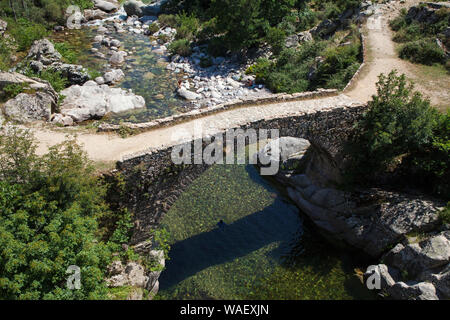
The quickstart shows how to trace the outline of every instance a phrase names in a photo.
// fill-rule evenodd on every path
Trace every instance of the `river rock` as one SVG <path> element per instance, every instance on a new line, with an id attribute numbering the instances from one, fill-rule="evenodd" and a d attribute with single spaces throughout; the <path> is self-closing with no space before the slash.
<path id="1" fill-rule="evenodd" d="M 51 65 L 51 68 L 59 72 L 60 72 L 63 77 L 67 78 L 70 84 L 79 84 L 79 85 L 83 84 L 90 79 L 88 72 L 83 66 L 79 65 L 60 63 L 55 63 Z"/>
<path id="2" fill-rule="evenodd" d="M 269 161 L 274 165 L 280 166 L 281 164 L 282 169 L 287 169 L 291 167 L 294 163 L 298 163 L 303 158 L 310 147 L 310 142 L 304 139 L 292 137 L 281 137 L 281 138 L 272 140 L 262 148 L 258 154 L 258 158 L 263 161 L 266 165 Z"/>
<path id="3" fill-rule="evenodd" d="M 124 63 L 125 61 L 124 56 L 125 58 L 126 54 L 124 51 L 120 51 L 116 52 L 113 52 L 109 60 L 111 64 L 115 65 L 119 65 Z"/>
<path id="4" fill-rule="evenodd" d="M 383 258 L 384 263 L 388 265 L 407 272 L 410 276 L 415 277 L 419 276 L 424 270 L 431 269 L 435 269 L 446 266 L 450 261 L 450 241 L 443 233 L 418 243 L 406 244 L 408 245 L 399 244 L 387 253 Z"/>
<path id="5" fill-rule="evenodd" d="M 62 57 L 60 53 L 55 49 L 53 44 L 48 39 L 36 40 L 30 49 L 26 58 L 29 62 L 29 66 L 36 72 L 40 72 L 46 69 L 52 69 L 61 73 L 68 80 L 70 84 L 82 84 L 89 80 L 90 78 L 87 70 L 80 65 L 68 64 L 61 62 Z"/>
<path id="6" fill-rule="evenodd" d="M 40 120 L 49 121 L 53 109 L 56 109 L 57 102 L 52 95 L 47 92 L 37 92 L 33 94 L 25 93 L 20 93 L 14 98 L 7 101 L 4 106 L 5 115 L 14 120 L 21 123 L 34 122 L 32 121 Z"/>
<path id="7" fill-rule="evenodd" d="M 16 84 L 21 84 L 25 85 L 31 89 L 38 91 L 45 91 L 51 93 L 56 98 L 57 94 L 48 82 L 44 80 L 37 78 L 30 78 L 22 74 L 13 72 L 0 72 L 0 90 L 4 88 L 5 86 L 10 85 Z"/>
<path id="8" fill-rule="evenodd" d="M 125 75 L 121 69 L 115 69 L 111 71 L 105 73 L 103 77 L 104 79 L 104 83 L 108 83 L 107 84 L 118 82 L 122 80 L 125 76 Z"/>
<path id="9" fill-rule="evenodd" d="M 66 97 L 60 107 L 61 113 L 72 117 L 76 123 L 92 119 L 100 118 L 110 112 L 116 113 L 145 107 L 145 101 L 143 97 L 134 94 L 120 88 L 111 88 L 107 85 L 99 85 L 93 81 L 88 81 L 83 86 L 75 85 L 60 92 Z"/>
<path id="10" fill-rule="evenodd" d="M 147 5 L 140 1 L 133 0 L 129 0 L 125 2 L 123 6 L 128 16 L 136 16 L 140 17 L 147 16 L 154 16 L 159 14 L 161 10 L 161 5 L 166 2 L 168 1 L 166 0 L 161 0 L 149 5 Z"/>
<path id="11" fill-rule="evenodd" d="M 107 15 L 104 11 L 97 9 L 85 9 L 84 12 L 84 16 L 87 21 L 96 20 L 101 20 L 106 18 L 107 16 Z"/>
<path id="12" fill-rule="evenodd" d="M 196 100 L 201 98 L 201 95 L 191 91 L 183 87 L 182 87 L 178 89 L 177 93 L 183 98 L 187 100 Z"/>
<path id="13" fill-rule="evenodd" d="M 9 85 L 21 85 L 29 91 L 32 92 L 21 93 L 6 102 L 3 108 L 6 115 L 13 120 L 21 123 L 32 122 L 38 120 L 49 120 L 52 110 L 56 109 L 58 99 L 58 95 L 47 81 L 36 78 L 30 78 L 18 73 L 4 72 L 0 72 L 0 90 Z"/>
<path id="14" fill-rule="evenodd" d="M 45 39 L 40 39 L 42 40 L 37 40 L 33 42 L 33 44 L 30 49 L 26 58 L 30 60 L 38 61 L 44 65 L 47 66 L 55 62 L 59 62 L 62 58 L 61 54 L 55 49 L 53 44 L 49 40 Z"/>
<path id="15" fill-rule="evenodd" d="M 99 85 L 105 84 L 105 79 L 102 77 L 98 77 L 93 80 Z"/>
<path id="16" fill-rule="evenodd" d="M 66 127 L 67 126 L 73 126 L 74 122 L 72 118 L 71 117 L 62 115 L 62 114 L 57 113 L 52 115 L 51 120 L 52 123 L 61 125 Z"/>
<path id="17" fill-rule="evenodd" d="M 5 21 L 1 19 L 0 20 L 0 35 L 3 36 L 7 29 L 7 27 L 8 23 Z"/>
<path id="18" fill-rule="evenodd" d="M 120 6 L 118 2 L 114 0 L 107 0 L 109 1 L 103 0 L 93 0 L 95 8 L 97 8 L 103 11 L 109 13 L 118 10 L 118 9 Z"/>

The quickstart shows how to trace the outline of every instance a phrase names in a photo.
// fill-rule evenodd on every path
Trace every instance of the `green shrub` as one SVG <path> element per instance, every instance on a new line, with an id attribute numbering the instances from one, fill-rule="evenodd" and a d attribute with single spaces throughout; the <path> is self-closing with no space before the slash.
<path id="1" fill-rule="evenodd" d="M 441 211 L 439 215 L 442 222 L 448 224 L 450 224 L 450 202 L 449 202 L 444 210 Z"/>
<path id="2" fill-rule="evenodd" d="M 72 140 L 51 148 L 45 156 L 35 156 L 36 147 L 29 133 L 13 128 L 0 136 L 0 245 L 2 249 L 0 255 L 0 296 L 5 299 L 101 299 L 106 297 L 107 289 L 103 279 L 106 275 L 106 267 L 111 260 L 111 254 L 107 245 L 96 237 L 97 218 L 109 210 L 103 199 L 105 191 L 93 174 L 93 170 L 85 155 Z M 71 290 L 66 287 L 67 267 L 75 265 L 81 268 L 81 290 Z"/>
<path id="3" fill-rule="evenodd" d="M 268 43 L 272 48 L 273 53 L 275 54 L 279 54 L 282 50 L 284 48 L 286 37 L 286 33 L 285 31 L 275 27 L 271 28 L 270 27 L 267 33 L 266 38 L 266 39 Z"/>
<path id="4" fill-rule="evenodd" d="M 187 15 L 187 14 L 183 12 L 182 14 L 179 14 L 175 17 L 176 21 L 176 26 L 177 30 L 176 39 L 184 39 L 193 40 L 197 34 L 200 26 L 200 23 L 198 19 L 193 15 Z"/>
<path id="5" fill-rule="evenodd" d="M 438 114 L 436 122 L 433 131 L 433 137 L 431 142 L 422 146 L 419 150 L 413 153 L 406 158 L 403 165 L 407 173 L 413 172 L 414 181 L 410 182 L 416 184 L 420 180 L 420 185 L 436 195 L 445 199 L 450 200 L 450 117 L 450 110 L 445 114 Z"/>
<path id="6" fill-rule="evenodd" d="M 213 64 L 213 62 L 211 58 L 209 57 L 203 57 L 202 59 L 201 57 L 200 63 L 200 67 L 205 68 L 211 67 Z"/>
<path id="7" fill-rule="evenodd" d="M 77 64 L 78 62 L 78 52 L 72 47 L 68 44 L 64 42 L 53 42 L 54 46 L 56 50 L 60 53 L 63 58 L 64 62 L 71 64 Z"/>
<path id="8" fill-rule="evenodd" d="M 394 36 L 393 39 L 396 42 L 400 42 L 402 43 L 411 41 L 415 41 L 420 39 L 423 37 L 421 29 L 421 27 L 418 23 L 414 23 L 400 29 Z"/>
<path id="9" fill-rule="evenodd" d="M 23 92 L 27 89 L 29 89 L 29 85 L 22 83 L 18 83 L 16 84 L 12 84 L 4 86 L 2 90 L 0 92 L 0 101 L 4 102 L 10 99 L 15 97 L 19 94 Z"/>
<path id="10" fill-rule="evenodd" d="M 403 45 L 400 51 L 400 56 L 402 59 L 406 59 L 416 63 L 419 63 L 427 65 L 431 65 L 434 63 L 443 63 L 445 60 L 445 53 L 434 41 L 430 40 L 420 40 L 412 42 Z"/>
<path id="11" fill-rule="evenodd" d="M 216 37 L 212 39 L 211 39 L 208 44 L 208 53 L 213 56 L 216 57 L 220 56 L 224 56 L 228 53 L 228 49 L 223 38 L 224 37 Z"/>
<path id="12" fill-rule="evenodd" d="M 37 77 L 44 80 L 48 81 L 56 92 L 59 92 L 66 88 L 68 84 L 68 82 L 67 78 L 63 77 L 61 73 L 61 72 L 53 70 L 54 69 L 46 69 L 40 72 L 41 73 L 36 73 L 29 69 L 26 71 L 26 75 L 30 77 Z"/>
<path id="13" fill-rule="evenodd" d="M 161 26 L 166 27 L 176 27 L 177 25 L 177 20 L 175 16 L 176 15 L 168 14 L 162 14 L 158 16 L 158 22 Z"/>
<path id="14" fill-rule="evenodd" d="M 349 150 L 352 161 L 349 170 L 351 179 L 363 183 L 380 173 L 385 172 L 393 166 L 399 157 L 417 152 L 433 141 L 434 131 L 437 121 L 437 111 L 430 106 L 429 100 L 423 99 L 420 93 L 413 91 L 413 86 L 407 82 L 404 75 L 398 76 L 396 71 L 392 71 L 388 76 L 380 75 L 377 85 L 377 93 L 369 103 L 368 110 L 357 124 L 352 142 Z"/>
<path id="15" fill-rule="evenodd" d="M 169 52 L 173 55 L 178 54 L 182 56 L 189 56 L 191 53 L 190 41 L 186 39 L 179 39 L 181 40 L 176 40 L 171 43 L 168 48 Z"/>
<path id="16" fill-rule="evenodd" d="M 360 44 L 358 43 L 342 46 L 328 48 L 321 54 L 325 57 L 323 63 L 320 63 L 317 71 L 317 75 L 313 83 L 313 87 L 321 87 L 343 89 L 359 67 L 360 64 L 358 60 L 360 53 Z"/>
<path id="17" fill-rule="evenodd" d="M 255 78 L 256 82 L 263 83 L 268 77 L 272 66 L 272 62 L 269 59 L 265 58 L 259 58 L 254 65 L 251 66 L 246 70 L 246 74 L 251 74 L 255 75 Z"/>
<path id="18" fill-rule="evenodd" d="M 157 23 L 153 23 L 149 26 L 149 30 L 151 34 L 153 34 L 157 32 L 160 28 L 160 25 Z"/>
<path id="19" fill-rule="evenodd" d="M 6 71 L 10 68 L 11 62 L 11 51 L 10 47 L 11 47 L 10 43 L 4 40 L 5 39 L 0 39 L 0 70 L 2 71 Z"/>
<path id="20" fill-rule="evenodd" d="M 49 34 L 49 32 L 44 25 L 35 23 L 32 22 L 23 18 L 19 18 L 16 23 L 13 19 L 9 18 L 5 20 L 8 22 L 8 31 L 14 38 L 18 47 L 18 51 L 26 51 L 32 44 L 36 40 L 42 39 Z"/>

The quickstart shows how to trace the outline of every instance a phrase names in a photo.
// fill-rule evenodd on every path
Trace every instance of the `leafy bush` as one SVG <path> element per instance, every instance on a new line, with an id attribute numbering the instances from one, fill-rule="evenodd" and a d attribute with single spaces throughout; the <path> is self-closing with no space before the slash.
<path id="1" fill-rule="evenodd" d="M 175 18 L 176 22 L 176 26 L 177 30 L 176 39 L 184 39 L 193 40 L 196 35 L 197 35 L 200 24 L 199 20 L 193 15 L 189 15 L 183 12 L 182 14 L 178 14 Z"/>
<path id="2" fill-rule="evenodd" d="M 32 22 L 23 18 L 19 18 L 16 23 L 13 19 L 9 18 L 5 20 L 8 22 L 8 32 L 13 36 L 18 47 L 18 51 L 26 51 L 32 44 L 36 40 L 41 39 L 48 35 L 48 31 L 44 25 L 35 23 Z"/>
<path id="3" fill-rule="evenodd" d="M 440 218 L 443 223 L 450 224 L 450 202 L 449 202 L 444 210 L 440 212 Z"/>
<path id="4" fill-rule="evenodd" d="M 269 29 L 266 36 L 266 38 L 268 43 L 272 48 L 273 53 L 275 54 L 279 54 L 282 50 L 283 49 L 285 44 L 286 34 L 284 30 L 274 27 Z"/>
<path id="5" fill-rule="evenodd" d="M 171 43 L 168 48 L 169 52 L 173 55 L 178 54 L 182 56 L 189 56 L 191 53 L 190 41 L 186 39 L 179 39 L 181 40 L 176 40 Z"/>
<path id="6" fill-rule="evenodd" d="M 18 129 L 12 129 L 0 137 L 0 245 L 2 249 L 0 253 L 0 296 L 4 299 L 101 299 L 106 297 L 107 289 L 104 282 L 105 269 L 111 259 L 111 253 L 107 245 L 96 238 L 97 218 L 109 211 L 103 200 L 105 190 L 94 177 L 92 167 L 79 147 L 70 140 L 51 148 L 47 154 L 40 157 L 35 155 L 36 147 L 29 133 Z M 66 287 L 67 269 L 71 264 L 81 268 L 81 290 L 70 290 Z"/>
<path id="7" fill-rule="evenodd" d="M 177 23 L 177 19 L 176 19 L 175 15 L 162 14 L 158 16 L 158 22 L 161 26 L 166 27 L 176 27 Z"/>
<path id="8" fill-rule="evenodd" d="M 27 84 L 23 83 L 18 83 L 16 84 L 12 84 L 4 86 L 2 90 L 0 92 L 0 101 L 4 102 L 10 99 L 15 97 L 19 94 L 23 92 L 30 87 Z"/>
<path id="9" fill-rule="evenodd" d="M 400 51 L 400 56 L 402 59 L 406 59 L 416 63 L 431 65 L 434 63 L 443 63 L 445 60 L 445 52 L 434 41 L 426 40 L 419 40 L 412 42 L 408 43 L 403 46 Z"/>
<path id="10" fill-rule="evenodd" d="M 57 42 L 53 43 L 56 50 L 62 55 L 64 62 L 71 64 L 75 64 L 78 63 L 78 54 L 76 50 L 68 44 L 64 42 Z"/>
<path id="11" fill-rule="evenodd" d="M 388 76 L 380 75 L 377 85 L 377 93 L 369 103 L 368 110 L 357 124 L 353 140 L 349 149 L 352 162 L 349 168 L 350 177 L 355 181 L 363 183 L 371 178 L 392 168 L 398 158 L 407 155 L 419 152 L 426 145 L 432 143 L 437 122 L 438 112 L 430 106 L 429 100 L 423 99 L 420 93 L 413 91 L 413 86 L 407 82 L 404 75 L 398 76 L 394 69 Z"/>
<path id="12" fill-rule="evenodd" d="M 11 51 L 9 42 L 5 41 L 4 39 L 0 39 L 0 70 L 2 71 L 6 71 L 10 68 L 11 60 Z"/>
<path id="13" fill-rule="evenodd" d="M 37 77 L 44 80 L 48 81 L 52 86 L 55 90 L 57 92 L 59 92 L 66 88 L 68 84 L 68 80 L 64 77 L 62 76 L 61 72 L 53 70 L 54 69 L 46 69 L 40 72 L 41 73 L 36 73 L 30 69 L 26 70 L 26 75 L 30 77 Z"/>
<path id="14" fill-rule="evenodd" d="M 449 200 L 450 198 L 450 110 L 445 115 L 439 114 L 437 117 L 436 124 L 433 130 L 433 137 L 431 142 L 422 146 L 420 150 L 412 154 L 404 160 L 403 166 L 405 171 L 414 173 L 414 181 L 410 182 L 416 184 L 419 180 L 421 185 L 436 195 Z"/>
<path id="15" fill-rule="evenodd" d="M 149 27 L 149 32 L 152 34 L 156 33 L 160 28 L 160 25 L 157 23 L 152 23 Z"/>

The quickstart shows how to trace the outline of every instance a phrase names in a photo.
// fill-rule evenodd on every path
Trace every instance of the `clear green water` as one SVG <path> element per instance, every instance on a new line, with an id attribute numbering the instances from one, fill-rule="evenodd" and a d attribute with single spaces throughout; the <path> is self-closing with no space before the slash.
<path id="1" fill-rule="evenodd" d="M 363 287 L 353 270 L 359 265 L 356 260 L 333 248 L 306 225 L 296 207 L 290 203 L 270 184 L 260 177 L 254 166 L 244 165 L 215 165 L 199 177 L 177 201 L 163 219 L 162 224 L 171 234 L 172 247 L 166 270 L 161 274 L 159 299 L 369 299 L 373 298 Z M 221 231 L 216 224 L 222 218 L 228 225 Z"/>
<path id="2" fill-rule="evenodd" d="M 134 52 L 127 58 L 126 63 L 120 68 L 124 71 L 125 79 L 116 86 L 126 89 L 132 89 L 135 94 L 143 96 L 146 102 L 146 108 L 112 115 L 108 118 L 104 120 L 111 123 L 118 123 L 121 121 L 125 121 L 137 123 L 144 122 L 172 115 L 179 112 L 186 111 L 183 107 L 186 103 L 176 95 L 176 91 L 179 78 L 183 76 L 181 73 L 177 74 L 165 69 L 167 62 L 160 56 L 151 52 L 152 47 L 150 38 L 147 36 L 127 32 L 123 33 L 116 33 L 107 36 L 120 40 L 122 44 L 121 50 L 132 51 Z M 53 40 L 67 42 L 77 53 L 78 59 L 77 63 L 86 67 L 90 70 L 99 72 L 103 74 L 107 69 L 107 59 L 98 58 L 90 48 L 97 48 L 102 53 L 106 54 L 108 50 L 107 48 L 98 43 L 92 44 L 93 39 L 97 33 L 94 28 L 84 28 L 80 30 L 69 30 L 68 34 L 62 33 L 54 33 Z"/>

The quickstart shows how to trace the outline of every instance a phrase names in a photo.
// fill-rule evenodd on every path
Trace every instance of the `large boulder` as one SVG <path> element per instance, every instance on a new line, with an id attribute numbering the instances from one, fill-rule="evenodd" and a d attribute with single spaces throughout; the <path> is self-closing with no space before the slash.
<path id="1" fill-rule="evenodd" d="M 107 14 L 103 11 L 99 9 L 88 9 L 84 10 L 84 16 L 86 21 L 97 20 L 105 19 L 107 16 Z"/>
<path id="2" fill-rule="evenodd" d="M 58 95 L 48 82 L 37 78 L 30 78 L 18 73 L 4 72 L 0 72 L 0 91 L 2 91 L 6 86 L 19 85 L 26 91 L 21 93 L 7 101 L 3 107 L 6 116 L 12 120 L 22 123 L 31 122 L 38 120 L 49 120 L 52 112 L 57 107 Z"/>
<path id="3" fill-rule="evenodd" d="M 48 82 L 41 79 L 35 78 L 31 78 L 19 73 L 11 72 L 0 72 L 0 90 L 3 90 L 4 87 L 10 85 L 16 85 L 20 84 L 25 86 L 33 90 L 40 91 L 46 91 L 50 93 L 56 98 L 57 94 Z"/>
<path id="4" fill-rule="evenodd" d="M 450 231 L 444 231 L 417 243 L 400 243 L 382 257 L 383 264 L 375 266 L 369 266 L 364 276 L 367 280 L 376 273 L 380 278 L 380 288 L 392 298 L 406 300 L 427 300 L 450 299 Z"/>
<path id="5" fill-rule="evenodd" d="M 28 53 L 26 59 L 29 63 L 29 65 L 34 71 L 39 73 L 46 69 L 50 69 L 58 71 L 68 80 L 70 84 L 82 84 L 89 80 L 90 78 L 87 70 L 80 65 L 69 64 L 63 63 L 61 54 L 57 51 L 52 43 L 46 39 L 42 39 L 34 42 Z"/>
<path id="6" fill-rule="evenodd" d="M 384 263 L 406 272 L 410 275 L 408 276 L 417 277 L 422 274 L 424 270 L 441 268 L 447 265 L 450 261 L 450 242 L 444 233 L 431 237 L 431 238 L 418 243 L 406 244 L 408 245 L 399 244 L 387 253 L 383 258 Z M 450 233 L 448 233 L 447 237 L 450 237 Z"/>
<path id="7" fill-rule="evenodd" d="M 201 95 L 196 93 L 189 90 L 184 87 L 182 87 L 177 90 L 178 95 L 187 100 L 196 100 L 201 98 Z"/>
<path id="8" fill-rule="evenodd" d="M 9 118 L 21 123 L 34 122 L 32 121 L 42 120 L 49 121 L 52 111 L 56 107 L 57 103 L 53 97 L 53 96 L 45 92 L 37 92 L 33 94 L 25 93 L 20 93 L 14 98 L 7 101 L 4 106 L 5 115 Z"/>
<path id="9" fill-rule="evenodd" d="M 394 192 L 390 192 L 377 189 L 368 189 L 350 192 L 339 190 L 334 186 L 339 182 L 341 169 L 336 165 L 340 163 L 340 152 L 336 149 L 337 145 L 327 144 L 327 139 L 321 141 L 317 137 L 310 139 L 311 147 L 308 141 L 296 138 L 281 138 L 281 155 L 281 169 L 275 178 L 287 187 L 288 195 L 297 205 L 319 228 L 324 234 L 335 241 L 342 242 L 362 250 L 374 257 L 378 257 L 391 246 L 396 244 L 406 235 L 412 232 L 427 232 L 434 229 L 439 223 L 439 211 L 445 204 L 432 199 Z M 271 142 L 262 149 L 262 153 L 272 150 L 276 140 Z M 285 163 L 290 159 L 290 163 Z"/>
<path id="10" fill-rule="evenodd" d="M 94 4 L 94 7 L 108 13 L 113 12 L 119 9 L 120 5 L 117 1 L 113 0 L 93 0 Z"/>
<path id="11" fill-rule="evenodd" d="M 54 46 L 49 40 L 45 39 L 35 40 L 30 49 L 26 58 L 29 60 L 37 61 L 41 63 L 46 66 L 50 65 L 55 62 L 59 62 L 62 58 L 61 54 L 56 50 Z"/>
<path id="12" fill-rule="evenodd" d="M 145 16 L 151 16 L 158 15 L 161 11 L 161 6 L 168 0 L 161 0 L 157 1 L 153 4 L 147 5 L 140 1 L 134 0 L 129 0 L 125 2 L 123 6 L 128 16 L 136 16 L 140 17 Z"/>
<path id="13" fill-rule="evenodd" d="M 304 139 L 292 137 L 281 137 L 281 138 L 272 140 L 261 149 L 258 154 L 258 159 L 261 164 L 266 165 L 277 166 L 283 170 L 288 170 L 293 169 L 293 165 L 297 167 L 302 164 L 304 157 L 310 146 L 310 142 Z"/>
<path id="14" fill-rule="evenodd" d="M 110 112 L 117 113 L 129 110 L 141 108 L 145 108 L 145 102 L 144 98 L 127 91 L 120 88 L 111 88 L 107 85 L 99 85 L 93 81 L 88 81 L 83 86 L 75 85 L 60 92 L 65 98 L 60 107 L 62 115 L 71 116 L 75 122 L 80 122 L 92 119 L 100 118 Z"/>

